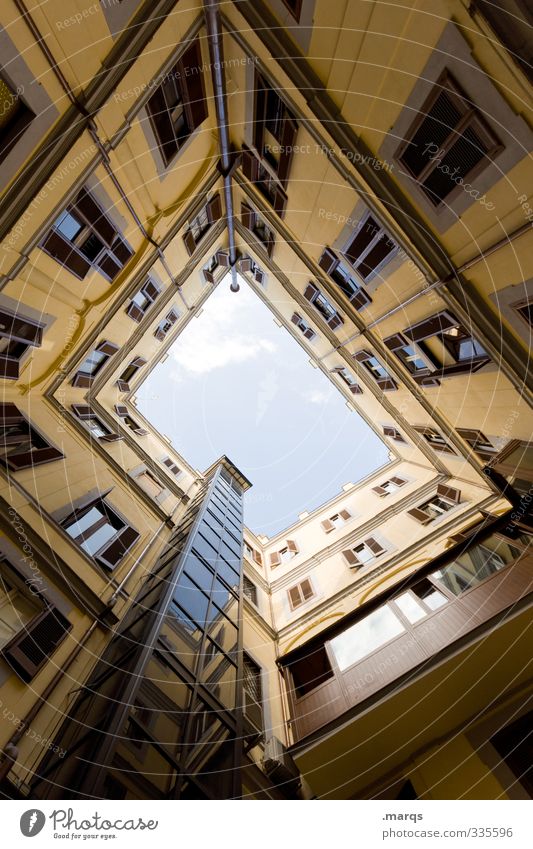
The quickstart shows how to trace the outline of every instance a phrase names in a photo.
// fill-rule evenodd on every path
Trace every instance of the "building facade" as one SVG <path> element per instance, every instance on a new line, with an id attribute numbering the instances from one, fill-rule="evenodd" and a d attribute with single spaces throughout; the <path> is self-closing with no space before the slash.
<path id="1" fill-rule="evenodd" d="M 529 12 L 521 3 L 504 0 L 497 18 L 490 3 L 435 0 L 428 6 L 316 0 L 182 4 L 172 1 L 77 4 L 71 16 L 54 0 L 44 6 L 16 0 L 2 11 L 0 234 L 1 507 L 0 732 L 2 793 L 11 798 L 531 798 L 531 605 L 532 379 L 529 367 L 533 303 L 531 164 Z M 218 285 L 238 290 L 237 273 L 388 447 L 390 462 L 268 540 L 246 527 L 246 476 L 227 456 L 200 472 L 136 408 L 138 390 Z"/>

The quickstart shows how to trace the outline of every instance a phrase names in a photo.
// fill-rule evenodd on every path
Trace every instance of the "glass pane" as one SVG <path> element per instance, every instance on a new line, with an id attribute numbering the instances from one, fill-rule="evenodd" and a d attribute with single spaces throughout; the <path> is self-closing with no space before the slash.
<path id="1" fill-rule="evenodd" d="M 480 544 L 474 546 L 451 563 L 431 575 L 438 580 L 454 594 L 459 595 L 475 586 L 513 561 L 520 555 L 520 551 L 495 535 L 491 535 Z"/>
<path id="2" fill-rule="evenodd" d="M 174 598 L 180 605 L 191 617 L 196 622 L 201 625 L 205 622 L 208 604 L 208 599 L 190 579 L 187 575 L 183 574 L 180 578 L 174 596 Z"/>
<path id="3" fill-rule="evenodd" d="M 213 572 L 197 557 L 191 552 L 187 557 L 184 566 L 186 571 L 200 587 L 203 590 L 208 594 L 210 593 L 213 577 Z"/>
<path id="4" fill-rule="evenodd" d="M 404 627 L 391 609 L 387 606 L 383 606 L 349 628 L 344 632 L 330 641 L 330 645 L 340 670 L 343 671 L 404 631 Z"/>
<path id="5" fill-rule="evenodd" d="M 406 592 L 394 599 L 394 601 L 406 617 L 410 623 L 415 623 L 426 616 L 426 612 L 423 608 L 413 597 L 409 592 Z"/>
<path id="6" fill-rule="evenodd" d="M 56 229 L 67 239 L 71 241 L 75 238 L 82 228 L 82 224 L 69 212 L 65 212 L 56 220 L 55 225 Z"/>
<path id="7" fill-rule="evenodd" d="M 81 516 L 66 528 L 67 532 L 72 538 L 76 538 L 89 529 L 93 525 L 97 523 L 102 518 L 103 514 L 96 506 L 91 508 L 88 512 Z"/>
<path id="8" fill-rule="evenodd" d="M 116 533 L 116 529 L 109 524 L 106 524 L 101 527 L 87 539 L 81 543 L 81 547 L 89 554 L 92 556 L 101 549 L 103 545 L 112 539 Z"/>

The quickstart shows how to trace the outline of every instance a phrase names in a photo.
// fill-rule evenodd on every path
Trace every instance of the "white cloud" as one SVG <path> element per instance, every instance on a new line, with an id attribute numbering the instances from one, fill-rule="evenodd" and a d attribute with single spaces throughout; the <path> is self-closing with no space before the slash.
<path id="1" fill-rule="evenodd" d="M 318 390 L 312 390 L 302 393 L 302 397 L 309 403 L 317 405 L 323 405 L 327 404 L 331 400 L 331 396 L 329 392 L 320 389 Z"/>
<path id="2" fill-rule="evenodd" d="M 261 353 L 274 353 L 277 347 L 272 341 L 242 331 L 242 321 L 248 301 L 255 296 L 245 290 L 234 296 L 217 297 L 218 291 L 208 301 L 203 313 L 190 324 L 184 332 L 183 336 L 171 350 L 171 354 L 176 363 L 184 370 L 194 375 L 205 374 L 232 364 L 241 363 L 257 358 Z"/>

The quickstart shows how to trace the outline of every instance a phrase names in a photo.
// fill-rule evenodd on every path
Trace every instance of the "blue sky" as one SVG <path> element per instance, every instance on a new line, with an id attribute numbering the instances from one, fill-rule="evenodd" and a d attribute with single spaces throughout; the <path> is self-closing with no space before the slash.
<path id="1" fill-rule="evenodd" d="M 284 328 L 277 327 L 270 311 L 243 280 L 239 293 L 230 293 L 228 278 L 212 293 L 199 317 L 194 318 L 172 346 L 168 360 L 157 365 L 149 378 L 139 387 L 137 406 L 156 428 L 172 439 L 173 446 L 200 472 L 225 453 L 254 484 L 245 499 L 245 522 L 254 532 L 272 536 L 296 521 L 300 512 L 313 509 L 340 492 L 344 483 L 357 481 L 388 461 L 387 448 L 357 413 L 348 409 L 344 398 L 322 372 L 309 364 L 309 356 Z"/>

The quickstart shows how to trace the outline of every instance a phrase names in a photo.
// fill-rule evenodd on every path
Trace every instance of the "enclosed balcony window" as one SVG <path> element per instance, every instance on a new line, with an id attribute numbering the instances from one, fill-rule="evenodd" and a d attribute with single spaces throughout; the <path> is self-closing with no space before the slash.
<path id="1" fill-rule="evenodd" d="M 345 670 L 402 633 L 405 629 L 399 619 L 388 606 L 383 606 L 367 616 L 330 641 L 330 646 L 340 671 Z"/>
<path id="2" fill-rule="evenodd" d="M 491 535 L 481 543 L 474 546 L 462 554 L 450 564 L 438 570 L 430 576 L 439 582 L 447 589 L 457 596 L 476 586 L 514 561 L 520 556 L 521 551 L 495 535 Z"/>

